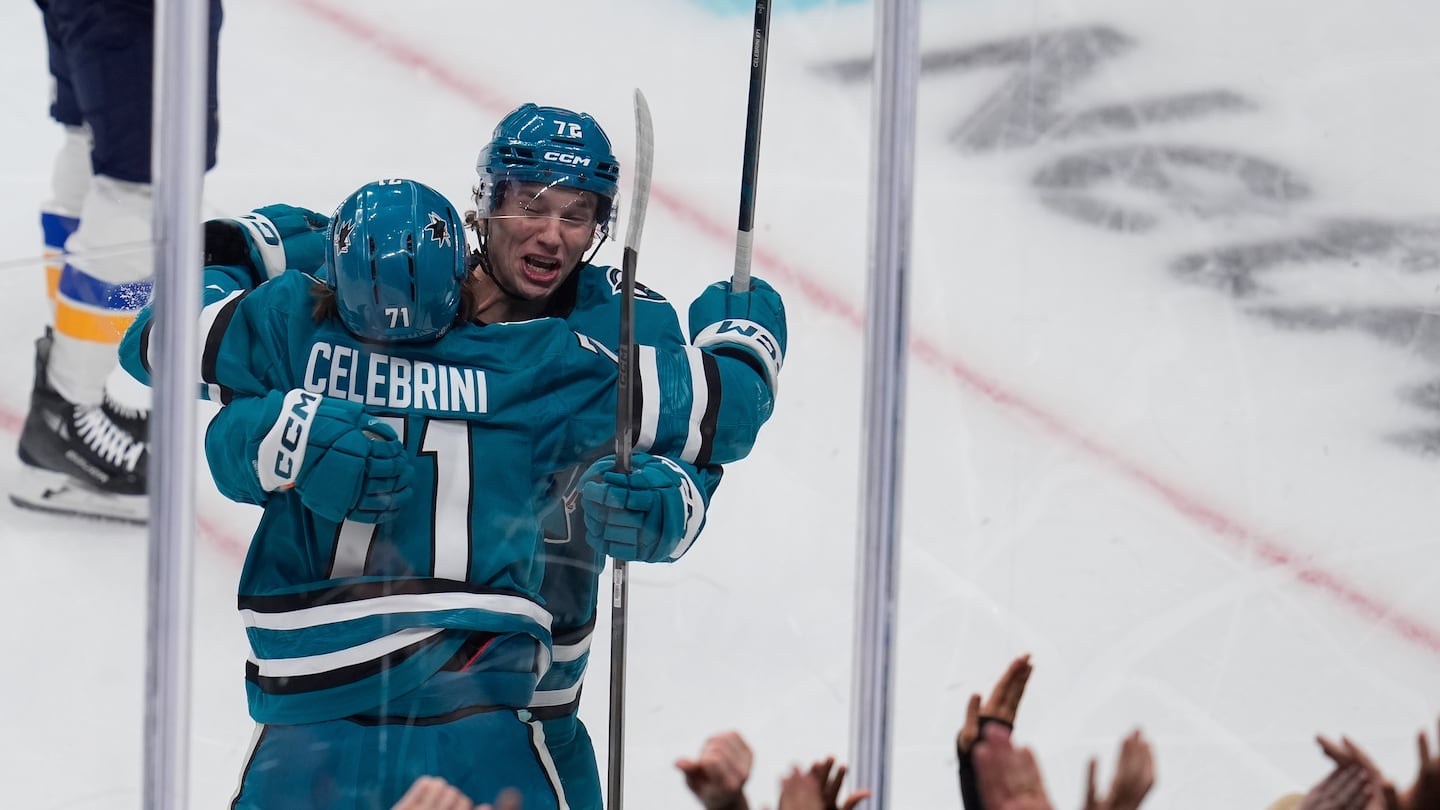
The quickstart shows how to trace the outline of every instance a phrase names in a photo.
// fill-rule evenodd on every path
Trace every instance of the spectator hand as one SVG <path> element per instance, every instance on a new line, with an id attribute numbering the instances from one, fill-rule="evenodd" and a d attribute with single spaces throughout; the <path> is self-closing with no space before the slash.
<path id="1" fill-rule="evenodd" d="M 1362 768 L 1367 773 L 1367 782 L 1372 788 L 1368 791 L 1366 803 L 1358 806 L 1368 810 L 1400 810 L 1404 807 L 1393 785 L 1383 774 L 1371 758 L 1350 739 L 1342 737 L 1339 743 L 1317 736 L 1317 741 L 1326 755 L 1335 763 L 1338 769 L 1354 766 Z"/>
<path id="2" fill-rule="evenodd" d="M 790 774 L 783 779 L 779 801 L 777 810 L 825 810 L 822 785 L 813 772 L 803 772 L 797 768 L 793 768 Z"/>
<path id="3" fill-rule="evenodd" d="M 442 778 L 434 776 L 423 776 L 416 779 L 404 796 L 390 810 L 521 810 L 522 805 L 520 795 L 517 791 L 510 789 L 503 791 L 493 806 L 488 804 L 474 805 L 465 794 L 451 785 Z"/>
<path id="4" fill-rule="evenodd" d="M 1021 699 L 1033 669 L 1028 653 L 1015 658 L 993 688 L 982 707 L 979 694 L 972 695 L 968 704 L 965 722 L 957 735 L 956 742 L 957 754 L 962 756 L 969 751 L 979 737 L 982 720 L 993 720 L 1013 729 Z"/>
<path id="5" fill-rule="evenodd" d="M 393 806 L 392 810 L 472 810 L 475 806 L 463 793 L 440 777 L 430 776 L 422 776 L 417 779 L 401 799 Z"/>
<path id="6" fill-rule="evenodd" d="M 750 775 L 753 761 L 753 753 L 743 738 L 736 732 L 730 731 L 714 735 L 706 740 L 696 760 L 682 759 L 676 761 L 676 767 L 684 773 L 687 786 L 707 810 L 747 810 L 748 805 L 743 793 L 743 789 Z"/>
<path id="7" fill-rule="evenodd" d="M 1366 810 L 1375 806 L 1373 802 L 1378 792 L 1377 787 L 1370 774 L 1365 768 L 1357 763 L 1336 766 L 1324 779 L 1307 792 L 1296 810 Z"/>
<path id="8" fill-rule="evenodd" d="M 522 810 L 523 805 L 521 795 L 517 790 L 506 788 L 497 798 L 493 806 L 489 805 L 480 805 L 475 810 Z"/>
<path id="9" fill-rule="evenodd" d="M 1440 748 L 1432 755 L 1426 733 L 1422 730 L 1419 734 L 1417 742 L 1418 747 L 1419 767 L 1416 779 L 1410 788 L 1398 796 L 1398 803 L 1401 810 L 1440 810 Z"/>
<path id="10" fill-rule="evenodd" d="M 1106 796 L 1097 798 L 1096 789 L 1097 761 L 1092 758 L 1089 764 L 1085 810 L 1136 810 L 1155 782 L 1153 751 L 1138 729 L 1124 739 L 1110 789 Z"/>
<path id="11" fill-rule="evenodd" d="M 1029 655 L 1025 654 L 1013 660 L 996 684 L 982 707 L 980 694 L 972 694 L 968 702 L 966 718 L 956 737 L 960 791 L 963 805 L 966 810 L 986 810 L 981 799 L 971 752 L 980 735 L 990 728 L 1003 729 L 1007 740 L 1015 722 L 1020 701 L 1032 670 Z"/>
<path id="12" fill-rule="evenodd" d="M 983 731 L 972 752 L 981 800 L 986 810 L 1053 810 L 1037 763 L 1030 748 L 1014 749 L 1010 741 L 1009 729 L 996 725 L 990 725 Z"/>
<path id="13" fill-rule="evenodd" d="M 810 770 L 810 774 L 821 788 L 822 810 L 853 810 L 862 801 L 873 794 L 869 789 L 859 789 L 847 796 L 842 803 L 837 804 L 847 770 L 846 766 L 842 765 L 835 767 L 834 757 L 828 757 L 813 764 Z M 830 773 L 834 769 L 833 779 Z"/>

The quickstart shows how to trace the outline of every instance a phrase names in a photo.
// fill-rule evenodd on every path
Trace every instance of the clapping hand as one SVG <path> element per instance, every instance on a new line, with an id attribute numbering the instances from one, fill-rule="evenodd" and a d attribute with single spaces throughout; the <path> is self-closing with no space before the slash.
<path id="1" fill-rule="evenodd" d="M 747 810 L 748 805 L 742 791 L 751 773 L 753 754 L 747 743 L 737 732 L 729 731 L 710 736 L 705 742 L 697 759 L 678 759 L 675 764 L 685 775 L 687 786 L 707 810 Z"/>
<path id="2" fill-rule="evenodd" d="M 1114 778 L 1106 796 L 1096 796 L 1097 759 L 1092 758 L 1089 764 L 1085 810 L 1136 810 L 1155 782 L 1154 758 L 1150 745 L 1142 736 L 1138 729 L 1123 740 Z"/>
<path id="3" fill-rule="evenodd" d="M 980 694 L 972 694 L 967 707 L 967 712 L 964 724 L 957 734 L 956 743 L 957 754 L 963 756 L 979 738 L 982 721 L 988 722 L 993 721 L 1013 729 L 1021 699 L 1033 669 L 1028 653 L 1015 658 L 996 684 L 982 706 Z"/>
<path id="4" fill-rule="evenodd" d="M 987 727 L 975 744 L 972 753 L 982 806 L 988 810 L 1053 810 L 1034 754 L 1029 748 L 1015 749 L 1011 743 L 1009 729 L 993 725 Z"/>

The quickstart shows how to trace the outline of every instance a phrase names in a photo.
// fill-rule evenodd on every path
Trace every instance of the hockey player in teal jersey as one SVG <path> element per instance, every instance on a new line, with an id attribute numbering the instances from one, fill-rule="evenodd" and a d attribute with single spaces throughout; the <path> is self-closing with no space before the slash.
<path id="1" fill-rule="evenodd" d="M 636 454 L 628 478 L 611 472 L 613 457 L 565 471 L 556 477 L 546 516 L 541 595 L 553 617 L 553 664 L 540 681 L 529 710 L 542 721 L 548 747 L 572 810 L 602 810 L 603 800 L 594 747 L 577 712 L 595 623 L 599 583 L 607 554 L 631 561 L 670 562 L 679 559 L 697 538 L 722 471 L 719 465 Z M 506 247 L 514 242 L 509 230 L 524 223 L 512 216 L 513 189 L 540 182 L 580 188 L 586 185 L 559 161 L 590 162 L 613 182 L 615 163 L 608 138 L 592 117 L 564 109 L 526 104 L 503 118 L 477 160 L 476 215 L 470 219 L 479 248 L 474 261 L 503 297 L 525 298 L 543 306 L 543 313 L 565 318 L 572 328 L 616 348 L 620 315 L 620 269 L 580 261 L 573 272 L 544 287 L 525 288 L 527 263 Z M 659 346 L 683 346 L 687 343 L 674 308 L 663 296 L 637 283 L 634 322 L 637 342 Z M 600 223 L 605 230 L 613 219 L 613 189 L 600 188 L 607 205 Z M 694 322 L 709 317 L 698 312 Z"/>
<path id="2" fill-rule="evenodd" d="M 594 748 L 577 711 L 594 627 L 599 581 L 607 554 L 631 561 L 668 562 L 681 558 L 698 536 L 721 473 L 720 466 L 636 453 L 628 478 L 609 472 L 610 458 L 557 474 L 546 514 L 541 597 L 552 616 L 553 663 L 541 680 L 528 709 L 542 721 L 546 743 L 571 809 L 600 810 L 603 804 Z M 619 270 L 586 262 L 593 250 L 589 241 L 559 252 L 574 272 L 537 280 L 526 271 L 529 250 L 514 251 L 515 232 L 527 229 L 526 218 L 513 215 L 521 198 L 504 191 L 533 183 L 592 190 L 602 205 L 595 212 L 599 239 L 604 239 L 613 220 L 617 168 L 608 137 L 590 115 L 527 103 L 504 117 L 477 161 L 476 216 L 470 218 L 479 248 L 470 261 L 495 305 L 485 311 L 492 321 L 539 315 L 563 316 L 574 329 L 615 349 L 619 318 Z M 217 262 L 259 269 L 255 279 L 242 272 L 246 286 L 288 266 L 311 270 L 323 263 L 315 229 L 323 226 L 323 216 L 285 206 L 270 206 L 256 215 L 207 223 L 206 237 Z M 672 304 L 643 284 L 636 290 L 635 327 L 638 342 L 666 347 L 687 345 Z M 578 177 L 575 166 L 596 166 L 588 176 Z M 691 323 L 713 317 L 697 311 Z"/>
<path id="3" fill-rule="evenodd" d="M 593 748 L 576 711 L 594 619 L 596 592 L 605 552 L 630 560 L 669 561 L 683 555 L 703 524 L 709 495 L 719 478 L 719 468 L 637 453 L 632 475 L 618 480 L 604 459 L 590 472 L 586 510 L 577 508 L 584 499 L 573 487 L 586 465 L 559 474 L 541 559 L 544 568 L 541 596 L 553 616 L 555 659 L 531 702 L 531 716 L 544 719 L 545 743 L 572 809 L 602 807 Z M 547 241 L 568 241 L 568 236 L 526 241 L 515 236 L 533 230 L 531 220 L 551 202 L 541 193 L 527 197 L 503 192 L 542 182 L 557 189 L 593 190 L 599 203 L 581 223 L 603 240 L 612 219 L 616 174 L 608 139 L 591 117 L 556 108 L 525 105 L 504 118 L 481 157 L 475 230 L 482 251 L 472 256 L 485 306 L 484 318 L 493 322 L 548 314 L 566 318 L 573 328 L 613 347 L 618 321 L 618 271 L 583 261 L 592 244 L 588 238 L 553 253 L 574 272 L 545 275 L 547 255 Z M 217 301 L 225 290 L 247 287 L 288 266 L 311 270 L 321 264 L 318 232 L 326 218 L 286 206 L 272 206 L 236 220 L 207 222 L 206 245 L 212 262 L 236 266 L 210 268 L 206 294 Z M 686 342 L 673 308 L 660 296 L 641 287 L 636 310 L 637 339 L 643 343 L 680 346 Z M 714 313 L 692 311 L 691 323 L 708 322 Z M 575 165 L 596 165 L 589 177 L 576 176 Z M 524 154 L 546 158 L 526 164 Z M 229 468 L 215 468 L 220 483 Z M 241 411 L 222 413 L 221 424 Z"/>
<path id="4" fill-rule="evenodd" d="M 289 795 L 307 806 L 364 806 L 317 800 L 315 775 L 336 781 L 328 788 L 361 802 L 402 788 L 415 773 L 366 759 L 378 735 L 391 734 L 431 756 L 437 732 L 486 742 L 484 751 L 511 758 L 475 772 L 474 758 L 417 764 L 417 770 L 468 781 L 470 796 L 493 795 L 496 779 L 523 782 L 532 747 L 543 763 L 531 786 L 554 781 L 541 726 L 528 716 L 480 709 L 524 705 L 538 669 L 533 639 L 544 639 L 545 614 L 534 600 L 535 482 L 613 430 L 613 362 L 553 319 L 488 327 L 460 326 L 435 340 L 447 318 L 405 301 L 367 301 L 365 312 L 382 314 L 383 328 L 366 336 L 384 345 L 355 340 L 354 314 L 337 295 L 339 317 L 315 325 L 306 304 L 311 278 L 288 272 L 251 294 L 227 290 L 213 267 L 207 278 L 209 336 L 203 377 L 226 406 L 212 425 L 207 446 L 218 484 L 230 496 L 267 504 L 240 587 L 255 658 L 251 665 L 252 712 L 267 725 L 254 755 L 270 763 L 303 764 L 303 775 L 276 768 L 249 770 L 238 806 L 277 806 Z M 740 352 L 758 351 L 755 370 L 731 358 L 642 350 L 641 378 L 660 379 L 719 379 L 728 383 L 713 412 L 681 401 L 680 418 L 660 412 L 647 429 L 657 444 L 720 460 L 742 454 L 765 415 L 778 359 L 749 327 L 733 332 Z M 338 216 L 330 251 L 359 261 L 406 251 L 376 252 L 364 217 Z M 458 234 L 454 217 L 427 210 L 428 222 L 406 234 L 413 254 Z M 506 431 L 543 433 L 529 453 L 502 460 L 514 444 L 496 436 Z M 390 524 L 368 524 L 391 515 L 408 488 L 402 459 L 419 455 L 412 498 Z M 720 315 L 747 299 L 716 288 L 696 302 Z M 608 404 L 582 381 L 591 366 L 604 369 Z M 361 410 L 405 412 L 399 435 Z M 145 327 L 126 337 L 127 360 L 144 359 Z M 453 532 L 443 531 L 455 481 L 461 516 Z M 714 437 L 694 436 L 699 425 L 718 415 Z M 523 344 L 504 352 L 486 353 L 487 343 Z M 783 315 L 770 326 L 783 350 Z M 750 390 L 737 400 L 729 392 L 735 379 Z M 323 738 L 325 756 L 302 756 Z M 726 399 L 751 412 L 734 419 Z M 533 789 L 526 806 L 548 805 Z M 576 403 L 555 395 L 579 387 Z M 331 269 L 337 292 L 345 276 Z M 489 464 L 465 456 L 480 450 Z M 506 384 L 529 374 L 531 384 Z"/>

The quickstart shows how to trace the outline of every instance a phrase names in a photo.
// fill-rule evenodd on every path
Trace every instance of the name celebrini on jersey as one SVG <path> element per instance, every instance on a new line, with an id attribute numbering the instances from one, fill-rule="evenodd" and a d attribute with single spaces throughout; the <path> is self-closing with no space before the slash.
<path id="1" fill-rule="evenodd" d="M 311 348 L 306 367 L 303 384 L 306 391 L 377 407 L 479 414 L 488 413 L 487 384 L 484 370 L 370 352 L 347 345 L 317 341 Z"/>

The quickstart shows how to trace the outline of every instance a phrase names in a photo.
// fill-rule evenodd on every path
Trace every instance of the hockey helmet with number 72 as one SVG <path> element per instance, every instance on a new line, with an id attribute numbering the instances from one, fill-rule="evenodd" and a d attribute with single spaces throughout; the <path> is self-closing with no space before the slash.
<path id="1" fill-rule="evenodd" d="M 487 218 L 501 206 L 508 183 L 537 183 L 549 187 L 558 186 L 592 192 L 597 196 L 599 204 L 596 211 L 597 236 L 607 236 L 616 216 L 619 169 L 609 138 L 592 116 L 562 108 L 526 103 L 506 115 L 494 130 L 491 141 L 483 148 L 477 160 L 478 183 L 475 196 L 478 217 Z"/>

